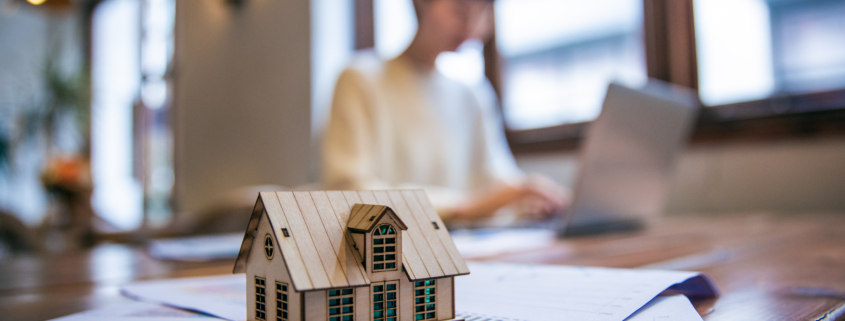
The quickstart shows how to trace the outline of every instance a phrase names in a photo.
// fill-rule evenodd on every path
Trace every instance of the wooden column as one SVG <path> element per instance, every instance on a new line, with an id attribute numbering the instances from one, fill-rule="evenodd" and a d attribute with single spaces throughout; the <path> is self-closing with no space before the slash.
<path id="1" fill-rule="evenodd" d="M 693 9 L 693 0 L 644 0 L 644 32 L 646 51 L 647 69 L 649 77 L 696 89 L 698 88 L 697 61 Z"/>
<path id="2" fill-rule="evenodd" d="M 354 0 L 354 15 L 355 30 L 354 32 L 355 50 L 374 48 L 374 40 L 375 36 L 374 23 L 374 0 Z"/>

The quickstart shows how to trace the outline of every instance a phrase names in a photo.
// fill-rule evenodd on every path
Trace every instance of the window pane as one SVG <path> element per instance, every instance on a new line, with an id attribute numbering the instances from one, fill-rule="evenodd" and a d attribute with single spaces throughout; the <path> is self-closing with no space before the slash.
<path id="1" fill-rule="evenodd" d="M 797 94 L 845 88 L 845 2 L 824 0 L 788 1 L 742 0 L 696 0 L 694 4 L 700 91 L 702 101 L 709 106 L 764 98 L 780 94 Z"/>
<path id="2" fill-rule="evenodd" d="M 770 14 L 765 0 L 709 0 L 694 2 L 697 55 L 699 70 L 700 97 L 706 105 L 715 105 L 763 98 L 769 96 L 775 89 L 774 73 L 771 54 L 771 45 Z"/>
<path id="3" fill-rule="evenodd" d="M 645 83 L 646 73 L 642 33 L 642 0 L 597 0 L 589 1 L 567 0 L 501 0 L 496 2 L 497 40 L 503 60 L 503 103 L 506 122 L 509 127 L 517 129 L 541 127 L 574 122 L 588 121 L 594 119 L 600 111 L 608 83 L 614 81 L 635 87 Z"/>

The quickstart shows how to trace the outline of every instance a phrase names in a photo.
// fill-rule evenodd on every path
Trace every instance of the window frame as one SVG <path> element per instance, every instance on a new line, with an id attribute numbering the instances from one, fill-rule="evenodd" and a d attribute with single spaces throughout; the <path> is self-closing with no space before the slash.
<path id="1" fill-rule="evenodd" d="M 266 320 L 267 316 L 266 299 L 266 279 L 258 276 L 254 276 L 255 300 L 255 320 Z"/>
<path id="2" fill-rule="evenodd" d="M 355 288 L 350 287 L 348 288 L 332 289 L 326 291 L 327 304 L 326 308 L 327 308 L 326 315 L 328 321 L 344 321 L 344 317 L 349 316 L 348 321 L 354 321 L 355 317 Z M 340 309 L 340 313 L 335 315 L 331 315 L 331 309 L 334 308 Z M 338 305 L 330 305 L 333 299 L 340 300 Z M 345 307 L 350 307 L 349 312 L 342 312 Z M 350 303 L 343 303 L 348 298 Z M 336 291 L 338 294 L 331 294 Z"/>
<path id="3" fill-rule="evenodd" d="M 276 321 L 285 321 L 289 320 L 289 313 L 288 304 L 289 294 L 288 289 L 289 287 L 287 283 L 283 282 L 275 281 L 276 289 Z"/>
<path id="4" fill-rule="evenodd" d="M 394 271 L 398 269 L 397 249 L 399 240 L 399 234 L 397 229 L 392 224 L 386 223 L 380 223 L 370 234 L 371 239 L 370 252 L 370 256 L 371 260 L 370 265 L 371 273 L 383 272 Z M 394 240 L 392 245 L 386 243 L 380 244 L 376 244 L 376 239 L 386 239 L 390 237 L 392 235 Z M 393 234 L 390 234 L 375 235 L 382 226 L 388 226 L 388 231 L 393 231 Z M 376 264 L 376 255 L 384 256 L 384 259 L 377 264 L 384 264 L 384 268 L 378 269 L 375 268 Z M 376 247 L 381 247 L 385 249 L 381 252 L 376 254 Z M 393 268 L 388 268 L 385 266 L 390 263 L 393 263 Z M 387 251 L 388 246 L 394 247 L 392 252 Z M 388 255 L 393 255 L 393 259 L 389 260 L 385 257 Z"/>
<path id="5" fill-rule="evenodd" d="M 376 282 L 371 283 L 372 307 L 371 320 L 376 321 L 395 321 L 399 319 L 400 312 L 398 292 L 399 294 L 399 280 Z M 387 312 L 391 309 L 395 310 L 395 314 L 392 316 L 387 315 Z M 383 311 L 384 313 L 380 318 L 375 315 L 376 311 Z M 376 307 L 378 303 L 382 303 L 383 305 L 381 309 L 377 309 Z M 394 294 L 393 300 L 388 297 L 390 293 Z M 393 307 L 387 306 L 390 301 L 394 303 Z M 387 289 L 390 285 L 394 286 L 393 290 Z M 380 291 L 378 291 L 378 286 L 382 287 Z M 382 295 L 381 299 L 377 296 L 378 294 Z"/>
<path id="6" fill-rule="evenodd" d="M 436 279 L 429 279 L 425 280 L 418 280 L 414 281 L 414 309 L 413 313 L 415 321 L 420 320 L 437 320 L 437 302 Z M 423 319 L 418 319 L 417 316 L 423 313 Z M 421 289 L 424 294 L 417 294 Z M 430 310 L 427 308 L 432 305 L 434 308 Z M 423 311 L 417 311 L 421 306 Z M 427 301 L 429 297 L 431 297 L 432 301 Z M 422 304 L 417 302 L 422 299 Z M 433 318 L 428 316 L 433 314 Z M 432 291 L 429 293 L 429 289 Z"/>
<path id="7" fill-rule="evenodd" d="M 802 138 L 810 138 L 845 135 L 845 88 L 835 90 L 805 94 L 783 95 L 759 100 L 704 107 L 698 116 L 690 140 L 691 144 L 729 143 L 743 141 L 763 141 Z M 670 1 L 664 0 L 643 0 L 643 29 L 647 76 L 698 90 L 698 68 L 696 52 L 693 5 L 693 0 Z M 591 121 L 528 129 L 505 129 L 508 142 L 514 154 L 556 151 L 577 151 Z M 356 49 L 366 49 L 374 46 L 373 0 L 355 0 Z M 497 51 L 494 23 L 494 34 L 484 42 L 485 74 L 497 95 L 501 98 L 502 90 L 502 58 Z"/>

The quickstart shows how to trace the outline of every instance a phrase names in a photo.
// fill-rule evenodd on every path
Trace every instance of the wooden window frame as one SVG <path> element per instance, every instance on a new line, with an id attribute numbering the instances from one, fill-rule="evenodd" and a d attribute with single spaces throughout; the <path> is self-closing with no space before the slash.
<path id="1" fill-rule="evenodd" d="M 429 279 L 427 280 L 419 280 L 414 282 L 414 309 L 413 313 L 414 317 L 412 320 L 437 320 L 437 302 L 436 279 Z M 424 318 L 420 319 L 416 317 L 420 314 L 423 314 Z M 430 296 L 434 300 L 427 301 Z M 434 308 L 429 310 L 428 306 L 433 306 Z M 422 294 L 418 294 L 420 290 L 423 290 Z M 428 316 L 433 314 L 433 318 Z M 423 311 L 419 311 L 421 307 Z"/>
<path id="2" fill-rule="evenodd" d="M 690 140 L 692 144 L 725 143 L 744 141 L 764 141 L 781 139 L 810 138 L 845 135 L 845 88 L 837 90 L 797 95 L 783 95 L 759 100 L 705 107 L 699 114 Z M 649 77 L 692 88 L 698 90 L 698 67 L 696 53 L 693 7 L 693 0 L 643 0 L 643 28 L 647 73 Z M 578 148 L 590 122 L 579 122 L 546 127 L 518 130 L 506 128 L 506 136 L 513 152 L 517 154 L 552 151 L 572 151 Z M 356 49 L 372 48 L 374 44 L 373 0 L 355 0 L 355 37 Z M 492 37 L 484 42 L 485 73 L 500 99 L 502 92 L 502 59 L 497 50 L 495 32 Z"/>
<path id="3" fill-rule="evenodd" d="M 372 291 L 372 316 L 371 320 L 376 321 L 395 321 L 399 319 L 399 303 L 398 292 L 399 283 L 398 279 L 393 281 L 375 282 L 371 283 Z M 383 311 L 383 315 L 380 317 L 375 316 L 377 311 Z M 394 315 L 390 316 L 387 312 L 391 309 L 395 310 Z M 394 303 L 393 307 L 387 306 L 390 301 Z M 379 303 L 383 304 L 381 309 L 376 308 Z M 386 289 L 390 285 L 394 286 L 393 290 Z M 394 294 L 393 299 L 389 298 L 390 294 Z M 381 287 L 379 291 L 377 287 Z"/>
<path id="4" fill-rule="evenodd" d="M 396 248 L 398 243 L 398 237 L 399 235 L 396 228 L 392 225 L 387 223 L 383 223 L 378 225 L 371 233 L 372 242 L 370 250 L 371 250 L 371 272 L 379 272 L 394 271 L 398 269 L 398 260 L 396 256 L 397 254 Z M 388 231 L 393 231 L 393 234 L 387 234 L 375 235 L 382 226 L 388 226 Z M 392 235 L 393 241 L 392 245 L 385 242 L 381 244 L 376 244 L 376 239 L 386 239 L 391 238 Z M 376 261 L 375 255 L 385 256 L 382 261 Z M 380 253 L 376 253 L 376 247 L 381 247 L 385 249 Z M 385 266 L 380 269 L 376 269 L 376 264 L 382 264 Z M 387 246 L 391 246 L 395 249 L 391 252 L 387 251 Z M 387 260 L 386 255 L 392 255 L 395 257 L 391 260 Z M 393 268 L 387 268 L 387 264 L 393 263 Z"/>
<path id="5" fill-rule="evenodd" d="M 255 297 L 255 320 L 266 320 L 266 314 L 267 310 L 266 305 L 266 279 L 261 277 L 254 277 Z"/>
<path id="6" fill-rule="evenodd" d="M 341 288 L 343 289 L 327 290 L 327 321 L 344 321 L 344 318 L 348 316 L 348 321 L 354 321 L 355 309 L 355 293 L 354 288 Z M 331 309 L 334 308 L 340 309 L 340 313 L 335 315 L 331 315 Z M 331 305 L 331 300 L 335 299 L 340 300 L 338 305 Z M 350 307 L 350 312 L 342 312 L 345 307 Z M 350 299 L 348 304 L 343 302 L 346 298 Z M 332 295 L 333 291 L 337 291 L 338 295 Z"/>
<path id="7" fill-rule="evenodd" d="M 276 285 L 276 321 L 288 321 L 288 284 L 283 282 L 278 282 L 277 280 Z"/>

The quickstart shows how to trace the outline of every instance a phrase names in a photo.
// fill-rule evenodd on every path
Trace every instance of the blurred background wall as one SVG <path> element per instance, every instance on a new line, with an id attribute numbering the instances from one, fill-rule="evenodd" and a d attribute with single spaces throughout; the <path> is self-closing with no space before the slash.
<path id="1" fill-rule="evenodd" d="M 199 209 L 226 191 L 243 186 L 269 184 L 293 186 L 311 181 L 312 151 L 312 104 L 311 25 L 310 2 L 303 0 L 290 1 L 254 0 L 241 4 L 231 1 L 176 1 L 176 8 L 174 74 L 175 181 L 176 211 L 189 213 Z"/>

